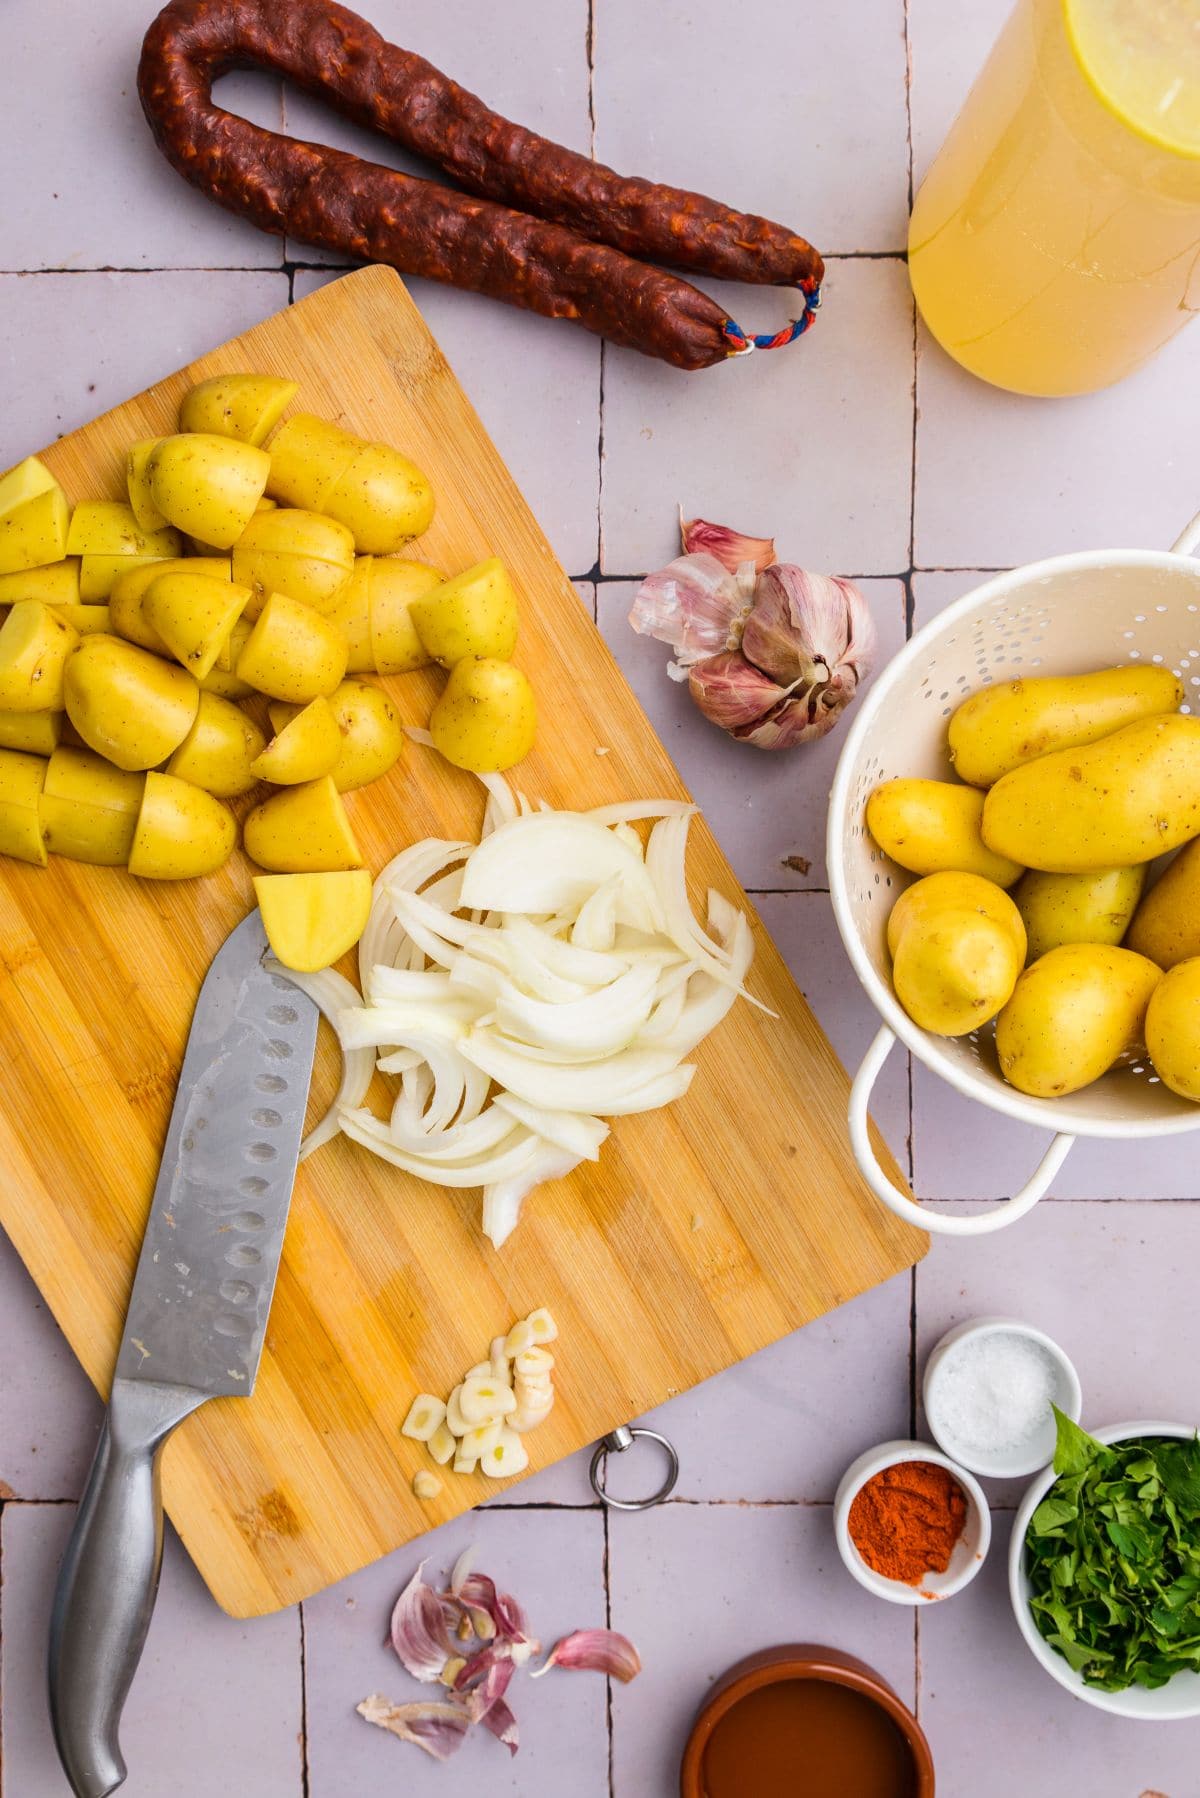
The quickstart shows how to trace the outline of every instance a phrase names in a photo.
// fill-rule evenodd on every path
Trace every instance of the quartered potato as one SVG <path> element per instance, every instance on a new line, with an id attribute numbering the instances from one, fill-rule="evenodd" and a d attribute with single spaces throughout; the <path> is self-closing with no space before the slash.
<path id="1" fill-rule="evenodd" d="M 199 680 L 212 669 L 250 595 L 249 589 L 231 582 L 185 570 L 160 575 L 149 583 L 142 602 L 144 618 L 173 657 Z"/>
<path id="2" fill-rule="evenodd" d="M 47 854 L 41 827 L 39 809 L 41 793 L 48 763 L 41 757 L 3 748 L 0 752 L 0 853 L 43 867 L 47 865 Z"/>
<path id="3" fill-rule="evenodd" d="M 498 558 L 491 558 L 470 568 L 411 603 L 411 619 L 428 657 L 449 669 L 467 656 L 509 660 L 515 651 L 518 629 L 517 599 L 504 565 Z"/>
<path id="4" fill-rule="evenodd" d="M 195 719 L 201 690 L 188 672 L 116 637 L 99 634 L 85 638 L 68 661 L 64 683 L 65 710 L 84 743 L 120 768 L 134 770 L 153 768 L 164 761 L 183 740 Z"/>
<path id="5" fill-rule="evenodd" d="M 297 971 L 312 972 L 331 966 L 359 940 L 369 916 L 373 882 L 367 869 L 341 871 L 254 876 L 254 888 L 271 950 L 282 964 Z"/>
<path id="6" fill-rule="evenodd" d="M 65 494 L 47 468 L 35 457 L 28 457 L 0 479 L 0 575 L 57 563 L 67 552 L 69 509 Z"/>
<path id="7" fill-rule="evenodd" d="M 180 407 L 179 428 L 181 432 L 197 432 L 234 438 L 257 447 L 261 445 L 299 389 L 297 383 L 279 377 L 250 373 L 233 373 L 210 377 L 193 386 L 185 395 Z"/>
<path id="8" fill-rule="evenodd" d="M 341 739 L 340 755 L 332 770 L 332 777 L 339 792 L 351 791 L 373 782 L 391 769 L 402 755 L 405 739 L 400 720 L 388 695 L 380 688 L 364 681 L 346 680 L 341 683 L 329 698 Z M 271 704 L 269 713 L 273 727 L 278 733 L 299 712 L 299 707 Z"/>
<path id="9" fill-rule="evenodd" d="M 283 708 L 289 714 L 272 740 L 261 749 L 253 763 L 253 777 L 282 785 L 294 785 L 320 778 L 334 770 L 342 751 L 342 737 L 337 718 L 328 697 L 318 696 L 301 709 Z"/>
<path id="10" fill-rule="evenodd" d="M 60 742 L 65 715 L 62 711 L 21 712 L 0 709 L 0 748 L 22 751 L 46 757 L 51 755 Z"/>
<path id="11" fill-rule="evenodd" d="M 50 756 L 40 803 L 41 819 L 47 849 L 55 854 L 94 865 L 121 866 L 128 862 L 146 779 L 141 772 L 124 772 L 93 752 L 63 746 Z"/>
<path id="12" fill-rule="evenodd" d="M 361 439 L 331 422 L 303 413 L 294 415 L 280 429 L 272 444 L 268 491 L 280 501 L 329 515 L 352 531 L 357 549 L 365 553 L 390 554 L 426 530 L 433 517 L 434 497 L 429 481 L 418 467 L 390 446 Z"/>
<path id="13" fill-rule="evenodd" d="M 81 638 L 74 628 L 53 610 L 40 601 L 28 600 L 14 603 L 0 629 L 0 709 L 22 713 L 64 710 L 64 668 Z"/>
<path id="14" fill-rule="evenodd" d="M 253 810 L 244 821 L 243 842 L 246 854 L 265 870 L 278 873 L 329 872 L 361 868 L 363 864 L 343 803 L 330 775 L 320 779 L 282 789 Z"/>
<path id="15" fill-rule="evenodd" d="M 237 676 L 271 698 L 305 704 L 316 696 L 332 694 L 345 673 L 347 650 L 345 640 L 335 626 L 310 607 L 279 592 L 269 596 L 236 662 Z"/>
<path id="16" fill-rule="evenodd" d="M 456 663 L 430 717 L 429 727 L 436 749 L 455 766 L 477 773 L 501 772 L 523 759 L 531 751 L 536 733 L 536 706 L 531 686 L 523 673 L 510 662 L 486 658 L 468 657 Z"/>
<path id="17" fill-rule="evenodd" d="M 256 618 L 270 593 L 280 592 L 324 615 L 330 612 L 349 581 L 354 567 L 354 542 L 349 530 L 332 519 L 301 509 L 279 507 L 258 513 L 251 519 L 232 549 L 233 578 L 252 590 L 246 616 Z"/>
<path id="18" fill-rule="evenodd" d="M 210 873 L 222 866 L 233 852 L 237 835 L 236 822 L 228 807 L 204 789 L 166 773 L 148 772 L 128 864 L 130 873 L 148 879 L 189 879 Z"/>
<path id="19" fill-rule="evenodd" d="M 266 744 L 263 732 L 239 707 L 221 696 L 201 691 L 195 719 L 189 732 L 167 762 L 165 772 L 223 798 L 239 796 L 254 787 L 259 779 L 252 766 Z"/>
<path id="20" fill-rule="evenodd" d="M 174 527 L 220 549 L 230 549 L 247 526 L 263 493 L 271 460 L 263 450 L 229 437 L 189 432 L 162 439 L 149 456 L 147 469 L 153 503 Z"/>

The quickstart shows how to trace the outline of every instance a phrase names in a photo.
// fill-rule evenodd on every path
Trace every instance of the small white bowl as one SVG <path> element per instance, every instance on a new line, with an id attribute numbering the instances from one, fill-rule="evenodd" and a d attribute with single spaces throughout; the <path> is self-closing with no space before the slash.
<path id="1" fill-rule="evenodd" d="M 1132 1720 L 1163 1721 L 1200 1716 L 1200 1674 L 1185 1670 L 1176 1674 L 1166 1685 L 1153 1690 L 1135 1686 L 1120 1692 L 1110 1692 L 1091 1687 L 1039 1633 L 1029 1607 L 1030 1585 L 1026 1572 L 1024 1548 L 1025 1538 L 1032 1515 L 1057 1478 L 1051 1466 L 1039 1473 L 1030 1485 L 1015 1514 L 1009 1552 L 1009 1589 L 1016 1622 L 1031 1652 L 1053 1679 L 1076 1697 L 1101 1710 Z M 1092 1434 L 1105 1445 L 1133 1438 L 1165 1437 L 1191 1439 L 1196 1427 L 1160 1421 L 1136 1421 L 1095 1429 Z"/>
<path id="2" fill-rule="evenodd" d="M 1024 1443 L 990 1454 L 967 1446 L 955 1438 L 940 1414 L 940 1394 L 944 1388 L 945 1372 L 955 1353 L 965 1342 L 994 1334 L 1019 1335 L 1039 1345 L 1049 1356 L 1056 1370 L 1056 1389 L 1052 1395 L 1054 1401 L 1074 1422 L 1079 1420 L 1082 1408 L 1082 1392 L 1076 1369 L 1061 1347 L 1042 1331 L 1015 1318 L 990 1315 L 964 1321 L 945 1334 L 930 1352 L 925 1366 L 922 1389 L 926 1426 L 943 1451 L 977 1474 L 995 1478 L 1027 1476 L 1044 1467 L 1053 1459 L 1056 1431 L 1052 1413 L 1048 1413 L 1043 1426 Z"/>
<path id="3" fill-rule="evenodd" d="M 970 1583 L 983 1564 L 991 1539 L 990 1512 L 985 1495 L 972 1474 L 934 1446 L 915 1440 L 896 1439 L 884 1443 L 860 1455 L 844 1473 L 835 1496 L 833 1516 L 838 1550 L 847 1569 L 865 1589 L 890 1602 L 908 1606 L 949 1597 Z M 968 1504 L 963 1534 L 955 1546 L 945 1573 L 928 1572 L 917 1586 L 888 1578 L 871 1569 L 854 1544 L 849 1531 L 849 1514 L 855 1497 L 867 1481 L 886 1468 L 911 1461 L 929 1463 L 946 1468 L 962 1488 Z"/>

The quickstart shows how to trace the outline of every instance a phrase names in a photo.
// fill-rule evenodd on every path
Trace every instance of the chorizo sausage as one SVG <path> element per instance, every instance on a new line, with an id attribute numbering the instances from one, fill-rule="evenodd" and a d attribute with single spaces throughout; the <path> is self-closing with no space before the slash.
<path id="1" fill-rule="evenodd" d="M 747 342 L 716 302 L 676 275 L 637 259 L 647 257 L 719 278 L 799 287 L 807 304 L 794 334 L 812 319 L 824 265 L 810 244 L 784 227 L 686 191 L 618 174 L 502 118 L 419 56 L 387 43 L 368 23 L 333 0 L 170 0 L 145 34 L 138 76 L 140 100 L 160 148 L 183 178 L 263 229 L 506 300 L 547 316 L 573 319 L 611 340 L 692 370 L 718 363 Z M 440 167 L 460 188 L 423 180 L 320 144 L 289 138 L 226 112 L 212 101 L 212 83 L 226 70 L 247 64 L 273 70 Z"/>

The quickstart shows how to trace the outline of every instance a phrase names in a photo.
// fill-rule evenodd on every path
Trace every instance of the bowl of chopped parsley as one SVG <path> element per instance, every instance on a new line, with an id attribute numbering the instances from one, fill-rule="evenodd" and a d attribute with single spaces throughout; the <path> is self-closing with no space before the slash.
<path id="1" fill-rule="evenodd" d="M 1009 1562 L 1010 1590 L 1016 1621 L 1034 1655 L 1057 1682 L 1087 1703 L 1125 1717 L 1164 1721 L 1200 1715 L 1200 1441 L 1195 1428 L 1150 1420 L 1111 1426 L 1091 1435 L 1056 1408 L 1057 1442 L 1053 1465 L 1034 1479 L 1015 1515 Z"/>

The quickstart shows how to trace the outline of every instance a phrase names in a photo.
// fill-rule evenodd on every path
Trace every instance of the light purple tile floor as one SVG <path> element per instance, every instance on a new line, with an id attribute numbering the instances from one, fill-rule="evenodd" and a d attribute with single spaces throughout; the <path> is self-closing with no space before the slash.
<path id="1" fill-rule="evenodd" d="M 822 817 L 839 738 L 774 762 L 725 741 L 664 676 L 665 651 L 631 635 L 625 620 L 636 576 L 676 553 L 676 506 L 777 537 L 785 557 L 862 578 L 886 652 L 990 568 L 1093 543 L 1165 544 L 1200 502 L 1193 406 L 1200 336 L 1186 336 L 1126 386 L 1086 401 L 1031 403 L 978 386 L 916 334 L 901 252 L 910 176 L 926 167 L 1006 11 L 1006 0 L 864 0 L 856 8 L 779 8 L 734 30 L 718 0 L 521 0 L 495 10 L 456 0 L 421 13 L 392 0 L 363 2 L 384 33 L 441 63 L 514 116 L 618 166 L 697 186 L 792 222 L 831 252 L 827 311 L 800 349 L 688 377 L 568 329 L 417 282 L 413 291 L 482 416 L 848 1066 L 865 1052 L 875 1020 L 842 955 L 826 891 Z M 1079 1705 L 1042 1677 L 1018 1638 L 1007 1603 L 1002 1555 L 1016 1486 L 1000 1486 L 992 1561 L 968 1594 L 919 1614 L 874 1603 L 844 1574 L 833 1548 L 829 1504 L 841 1468 L 866 1445 L 914 1426 L 923 1356 L 946 1326 L 996 1309 L 1025 1316 L 1061 1337 L 1083 1378 L 1086 1421 L 1200 1416 L 1200 1313 L 1191 1294 L 1200 1246 L 1200 1174 L 1186 1142 L 1074 1151 L 1050 1200 L 1018 1228 L 975 1246 L 938 1238 L 924 1264 L 654 1413 L 683 1456 L 677 1499 L 653 1514 L 605 1518 L 590 1495 L 584 1455 L 542 1471 L 421 1546 L 440 1571 L 472 1536 L 485 1566 L 521 1594 L 544 1637 L 609 1617 L 640 1644 L 646 1673 L 610 1695 L 598 1676 L 560 1674 L 519 1695 L 524 1747 L 514 1763 L 488 1738 L 443 1770 L 353 1716 L 367 1690 L 413 1695 L 381 1643 L 389 1605 L 419 1556 L 407 1549 L 286 1614 L 242 1625 L 219 1613 L 172 1539 L 147 1657 L 126 1713 L 131 1798 L 189 1798 L 226 1789 L 255 1798 L 362 1798 L 367 1791 L 518 1792 L 527 1798 L 670 1798 L 687 1721 L 714 1676 L 748 1649 L 814 1637 L 864 1654 L 917 1706 L 935 1748 L 942 1798 L 1056 1798 L 1067 1785 L 1090 1798 L 1200 1795 L 1200 1725 L 1127 1726 Z M 0 157 L 9 171 L 0 274 L 0 467 L 330 278 L 329 257 L 260 235 L 183 187 L 153 150 L 132 84 L 148 3 L 8 0 Z M 12 1250 L 0 1244 L 0 1624 L 4 1798 L 66 1798 L 49 1741 L 41 1672 L 53 1573 L 95 1438 L 100 1407 Z M 966 1105 L 895 1056 L 878 1087 L 878 1121 L 923 1196 L 963 1205 L 1011 1188 L 1040 1152 L 1041 1138 Z M 221 90 L 226 106 L 404 164 L 324 109 L 260 76 L 236 75 Z M 726 288 L 732 315 L 758 328 L 786 317 L 785 296 Z M 643 1478 L 647 1464 L 613 1463 L 615 1490 Z"/>

